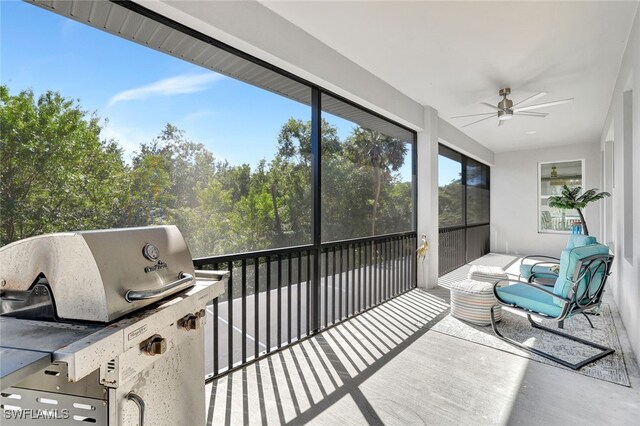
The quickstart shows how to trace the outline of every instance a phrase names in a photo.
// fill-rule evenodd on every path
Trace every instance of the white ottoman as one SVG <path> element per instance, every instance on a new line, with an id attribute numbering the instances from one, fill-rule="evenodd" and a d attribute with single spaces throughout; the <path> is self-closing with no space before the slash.
<path id="1" fill-rule="evenodd" d="M 451 316 L 468 322 L 477 325 L 485 326 L 490 324 L 490 310 L 492 306 L 497 304 L 493 291 L 493 284 L 487 282 L 467 279 L 452 284 L 450 288 L 451 292 Z M 497 307 L 494 311 L 496 321 L 501 320 L 501 307 Z"/>
<path id="2" fill-rule="evenodd" d="M 493 266 L 473 265 L 469 270 L 467 278 L 472 280 L 479 281 L 483 281 L 493 283 L 504 279 L 508 279 L 508 276 L 502 268 L 497 266 Z"/>

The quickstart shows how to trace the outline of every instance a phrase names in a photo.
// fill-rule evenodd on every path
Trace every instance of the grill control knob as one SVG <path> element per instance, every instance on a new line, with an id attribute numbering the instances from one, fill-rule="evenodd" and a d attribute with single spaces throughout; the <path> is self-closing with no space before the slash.
<path id="1" fill-rule="evenodd" d="M 194 314 L 189 314 L 184 317 L 178 321 L 178 325 L 186 330 L 195 330 L 199 329 L 202 324 L 202 320 L 200 319 L 204 317 L 204 309 Z"/>
<path id="2" fill-rule="evenodd" d="M 160 355 L 166 352 L 167 347 L 166 343 L 166 339 L 159 335 L 155 335 L 148 339 L 145 346 L 144 345 L 144 350 L 146 354 L 152 356 L 156 355 Z"/>

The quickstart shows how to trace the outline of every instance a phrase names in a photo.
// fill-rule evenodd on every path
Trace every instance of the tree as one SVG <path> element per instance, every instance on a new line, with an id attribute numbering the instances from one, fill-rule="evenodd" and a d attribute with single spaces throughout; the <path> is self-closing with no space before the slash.
<path id="1" fill-rule="evenodd" d="M 312 213 L 311 186 L 311 121 L 307 121 L 291 118 L 281 128 L 278 138 L 278 149 L 275 158 L 270 162 L 268 171 L 269 189 L 273 206 L 274 222 L 276 230 L 276 246 L 293 245 L 311 242 Z M 337 134 L 337 129 L 325 120 L 321 121 L 321 153 L 324 169 L 324 162 L 336 157 L 342 150 L 342 145 Z"/>
<path id="2" fill-rule="evenodd" d="M 345 151 L 350 159 L 355 163 L 365 167 L 370 167 L 373 178 L 373 192 L 370 235 L 376 235 L 376 224 L 381 192 L 383 183 L 390 183 L 392 176 L 392 172 L 397 172 L 404 163 L 407 147 L 403 141 L 394 138 L 373 130 L 356 127 L 353 131 L 352 135 L 347 139 Z"/>
<path id="3" fill-rule="evenodd" d="M 439 226 L 443 227 L 460 225 L 464 224 L 464 219 L 462 215 L 464 202 L 463 195 L 464 193 L 460 177 L 442 186 L 439 186 Z"/>
<path id="4" fill-rule="evenodd" d="M 204 145 L 188 138 L 186 132 L 168 122 L 151 141 L 142 141 L 130 164 L 126 164 L 116 142 L 100 140 L 100 118 L 82 110 L 77 101 L 69 100 L 54 92 L 48 92 L 36 99 L 30 90 L 11 97 L 6 87 L 0 86 L 1 149 L 0 190 L 0 244 L 42 233 L 159 224 L 176 224 L 185 235 L 193 256 L 208 256 L 311 243 L 312 215 L 320 214 L 323 241 L 366 236 L 380 231 L 391 232 L 411 227 L 411 183 L 401 181 L 398 171 L 403 163 L 407 148 L 402 142 L 370 130 L 355 128 L 347 140 L 340 141 L 337 128 L 322 120 L 322 212 L 312 212 L 311 153 L 311 122 L 291 118 L 284 123 L 278 135 L 276 156 L 270 160 L 263 159 L 253 170 L 249 164 L 231 165 L 225 161 L 217 161 Z"/>
<path id="5" fill-rule="evenodd" d="M 578 186 L 570 189 L 567 185 L 563 185 L 561 196 L 550 196 L 548 202 L 550 207 L 564 209 L 575 209 L 579 215 L 584 228 L 585 235 L 589 235 L 587 224 L 582 211 L 588 204 L 603 198 L 611 196 L 609 192 L 598 192 L 597 187 L 586 191 L 581 195 L 577 196 L 580 194 L 582 188 Z"/>
<path id="6" fill-rule="evenodd" d="M 0 169 L 0 245 L 38 234 L 66 230 L 110 227 L 120 214 L 120 208 L 125 192 L 123 185 L 126 168 L 122 158 L 122 152 L 114 141 L 100 140 L 100 120 L 95 113 L 89 114 L 81 108 L 77 102 L 52 91 L 45 92 L 36 100 L 31 90 L 25 90 L 15 95 L 11 95 L 7 86 L 0 86 L 0 161 L 2 165 Z"/>

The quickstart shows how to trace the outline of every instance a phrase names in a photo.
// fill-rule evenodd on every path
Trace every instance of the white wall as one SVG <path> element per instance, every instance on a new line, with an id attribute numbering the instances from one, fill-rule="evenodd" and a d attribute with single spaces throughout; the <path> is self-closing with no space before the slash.
<path id="1" fill-rule="evenodd" d="M 599 144 L 593 143 L 561 146 L 550 149 L 522 150 L 495 154 L 495 165 L 491 170 L 491 251 L 512 254 L 542 254 L 558 256 L 567 243 L 567 234 L 556 234 L 538 233 L 538 163 L 543 162 L 580 159 L 585 159 L 584 188 L 600 187 L 601 164 Z M 585 217 L 591 234 L 600 239 L 600 208 L 595 204 L 586 208 Z"/>
<path id="2" fill-rule="evenodd" d="M 640 157 L 640 7 L 637 12 L 622 62 L 602 134 L 601 145 L 602 152 L 606 150 L 606 142 L 612 139 L 609 129 L 613 129 L 613 181 L 615 185 L 611 202 L 612 232 L 612 248 L 616 256 L 611 276 L 610 283 L 622 320 L 637 358 L 640 359 Z M 630 170 L 625 170 L 624 152 L 623 94 L 632 89 L 633 118 L 632 157 Z M 624 208 L 631 208 L 634 220 L 633 232 L 628 232 L 624 226 Z M 629 197 L 625 196 L 625 172 L 630 174 L 633 184 L 633 195 Z M 633 246 L 633 257 L 627 259 L 622 251 L 626 240 Z"/>

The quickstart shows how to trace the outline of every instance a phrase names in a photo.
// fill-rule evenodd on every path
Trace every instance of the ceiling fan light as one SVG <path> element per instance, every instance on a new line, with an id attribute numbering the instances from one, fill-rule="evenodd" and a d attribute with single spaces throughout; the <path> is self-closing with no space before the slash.
<path id="1" fill-rule="evenodd" d="M 507 112 L 503 112 L 498 114 L 498 119 L 502 121 L 512 119 L 513 117 L 513 113 Z"/>

